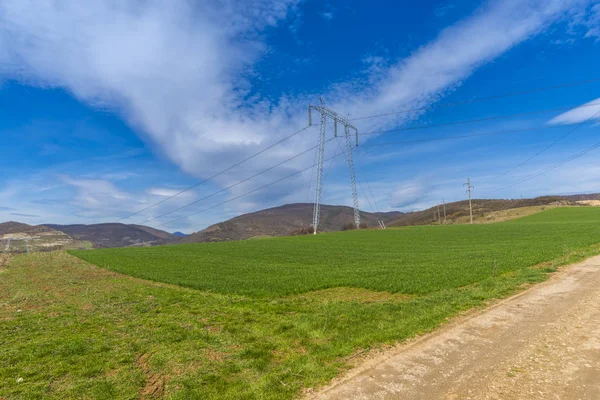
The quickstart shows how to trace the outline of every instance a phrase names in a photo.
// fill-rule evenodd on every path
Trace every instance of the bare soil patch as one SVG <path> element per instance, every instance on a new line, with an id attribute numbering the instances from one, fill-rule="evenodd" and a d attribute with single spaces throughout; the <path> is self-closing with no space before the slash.
<path id="1" fill-rule="evenodd" d="M 136 361 L 136 365 L 143 370 L 146 376 L 146 381 L 144 386 L 140 392 L 140 399 L 154 399 L 163 397 L 165 390 L 165 384 L 166 382 L 164 377 L 154 372 L 148 361 L 150 356 L 147 354 L 142 354 Z"/>

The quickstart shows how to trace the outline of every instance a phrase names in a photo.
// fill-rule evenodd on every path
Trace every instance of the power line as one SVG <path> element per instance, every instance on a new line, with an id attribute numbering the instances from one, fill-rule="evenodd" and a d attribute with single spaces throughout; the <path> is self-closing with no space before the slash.
<path id="1" fill-rule="evenodd" d="M 485 192 L 487 193 L 491 193 L 509 188 L 525 182 L 554 169 L 555 169 L 573 160 L 582 156 L 599 147 L 600 147 L 600 142 L 597 143 L 587 148 L 582 151 L 571 156 L 563 160 L 544 169 L 537 172 L 524 177 L 517 181 L 513 183 L 503 187 Z"/>
<path id="2" fill-rule="evenodd" d="M 466 135 L 448 136 L 436 138 L 421 139 L 373 143 L 364 145 L 361 147 L 387 146 L 392 145 L 431 142 L 448 140 L 452 140 L 487 136 L 523 132 L 545 129 L 554 128 L 554 127 L 543 126 L 537 127 L 507 130 Z M 181 210 L 193 205 L 199 203 L 225 191 L 246 182 L 259 176 L 294 159 L 299 157 L 317 148 L 319 146 L 314 146 L 298 154 L 297 154 L 251 176 L 201 198 L 185 205 L 140 222 L 141 225 Z M 324 179 L 325 181 L 331 169 L 332 158 L 329 159 L 329 167 L 325 169 L 325 174 Z M 335 139 L 335 137 L 326 140 L 329 142 Z M 339 141 L 335 141 L 338 145 L 337 149 L 339 149 Z M 374 197 L 371 190 L 371 195 L 374 201 Z M 313 166 L 317 164 L 313 161 Z"/>
<path id="3" fill-rule="evenodd" d="M 325 183 L 330 173 L 333 162 L 333 158 L 331 158 L 329 163 L 327 167 L 324 168 L 323 183 Z M 336 151 L 340 150 L 340 147 L 339 140 L 336 140 Z M 335 137 L 335 139 L 340 139 L 337 137 Z"/>
<path id="4" fill-rule="evenodd" d="M 592 121 L 596 116 L 600 115 L 600 111 L 598 111 L 589 118 L 577 124 L 573 129 L 569 130 L 566 134 L 555 140 L 553 142 L 546 146 L 535 154 L 514 167 L 511 168 L 489 180 L 494 180 L 524 165 L 544 152 L 552 147 L 556 144 L 564 139 L 588 122 Z"/>
<path id="5" fill-rule="evenodd" d="M 312 181 L 314 173 L 314 166 L 313 166 L 313 170 L 312 168 L 310 178 L 309 184 L 309 188 L 308 189 L 306 202 L 308 203 L 310 197 L 310 193 L 312 185 Z M 316 145 L 315 148 L 315 154 L 313 162 L 313 164 L 314 165 L 315 165 L 317 161 L 318 151 L 318 145 Z"/>
<path id="6" fill-rule="evenodd" d="M 361 148 L 379 146 L 383 145 L 402 144 L 420 143 L 450 140 L 470 138 L 490 136 L 524 132 L 548 129 L 559 128 L 569 125 L 553 126 L 547 126 L 540 126 L 525 128 L 479 133 L 475 134 L 457 135 L 422 139 L 418 139 L 399 141 L 372 143 L 362 145 Z"/>
<path id="7" fill-rule="evenodd" d="M 215 205 L 173 220 L 157 225 L 157 227 L 163 226 L 180 220 L 215 208 L 222 205 L 246 196 L 295 176 L 314 167 L 317 164 L 313 162 L 310 166 L 256 189 Z M 309 152 L 318 146 L 315 146 L 295 156 L 258 173 L 221 190 L 180 208 L 151 219 L 153 220 L 177 211 L 190 205 L 195 204 L 206 199 L 256 177 L 291 160 Z M 518 130 L 503 131 L 484 134 L 468 135 L 464 135 L 452 137 L 428 139 L 424 139 L 419 141 L 428 141 L 454 139 L 477 136 L 532 130 L 536 129 L 551 128 L 549 127 L 539 127 L 535 128 L 529 128 Z M 386 142 L 363 146 L 361 147 L 388 145 L 394 145 L 400 143 L 411 143 L 415 141 L 409 141 L 399 142 L 395 141 L 393 142 Z M 323 161 L 330 161 L 339 156 L 345 153 L 341 152 Z M 580 156 L 586 153 L 582 153 L 560 163 L 557 167 L 562 164 Z M 421 186 L 419 185 L 413 185 L 400 188 L 403 189 Z M 584 152 L 590 152 L 593 148 L 600 147 L 599 143 L 593 147 Z M 442 185 L 435 185 L 429 188 L 444 186 Z M 334 140 L 336 137 L 328 139 L 328 141 Z M 543 170 L 540 174 L 544 172 Z"/>
<path id="8" fill-rule="evenodd" d="M 377 212 L 376 211 L 371 202 L 371 201 L 363 187 L 359 179 L 358 183 L 370 207 L 373 212 Z"/>
<path id="9" fill-rule="evenodd" d="M 198 203 L 232 188 L 246 182 L 267 172 L 290 161 L 299 157 L 318 147 L 316 146 L 308 149 L 285 160 L 284 160 L 277 164 L 267 168 L 249 177 L 239 181 L 202 198 L 189 203 L 185 205 L 172 210 L 151 218 L 144 220 L 140 224 L 146 223 L 181 210 Z M 328 142 L 334 139 L 332 138 L 325 141 Z"/>
<path id="10" fill-rule="evenodd" d="M 202 213 L 220 206 L 236 200 L 264 189 L 285 180 L 293 177 L 314 167 L 314 164 L 298 171 L 258 188 L 248 192 L 225 201 L 204 209 L 178 218 L 161 224 L 157 225 L 157 227 L 163 226 L 198 214 Z M 327 161 L 337 157 L 344 154 L 343 152 L 335 155 L 323 161 Z"/>
<path id="11" fill-rule="evenodd" d="M 214 196 L 257 177 L 275 168 L 303 155 L 317 148 L 319 146 L 314 146 L 281 162 L 235 183 L 192 202 L 154 217 L 145 220 L 139 223 L 143 224 L 163 217 L 186 208 L 192 205 L 197 204 Z M 363 145 L 362 147 L 368 147 L 390 145 L 429 142 L 469 138 L 504 134 L 546 129 L 555 127 L 542 126 L 538 127 L 483 133 L 470 135 L 463 135 L 424 139 L 420 139 L 404 141 L 396 141 L 375 143 Z M 331 164 L 334 158 L 329 158 L 330 163 L 325 174 L 324 179 L 325 181 L 331 169 Z M 334 137 L 327 140 L 327 142 L 334 140 Z M 339 149 L 339 141 L 335 141 L 338 145 L 337 149 Z M 317 164 L 313 161 L 313 166 Z M 374 200 L 374 196 L 371 194 Z"/>
<path id="12" fill-rule="evenodd" d="M 366 144 L 361 147 L 367 147 L 398 144 L 404 144 L 430 142 L 479 137 L 531 131 L 549 128 L 551 128 L 547 126 L 507 130 L 465 135 L 459 135 L 422 139 Z M 153 207 L 194 188 L 226 172 L 263 153 L 286 140 L 308 129 L 308 126 L 300 130 L 237 163 L 201 182 L 177 193 L 171 196 L 119 220 L 120 221 L 140 213 Z M 139 224 L 142 224 L 157 219 L 198 203 L 226 190 L 231 187 L 236 186 L 251 179 L 304 154 L 309 151 L 317 148 L 318 146 L 313 147 L 274 166 L 273 166 L 231 186 L 175 209 L 152 218 L 146 219 Z M 564 107 L 500 116 L 453 122 L 446 124 L 439 124 L 434 126 L 453 125 L 494 119 L 505 118 L 518 115 L 572 109 L 572 107 Z M 385 132 L 391 132 L 434 127 L 433 124 L 421 127 L 402 128 L 395 130 L 390 130 Z M 600 105 L 600 103 L 586 104 L 586 106 Z M 375 132 L 362 133 L 362 135 L 377 133 Z"/>
<path id="13" fill-rule="evenodd" d="M 258 152 L 253 154 L 223 170 L 203 180 L 198 183 L 184 189 L 175 194 L 168 197 L 162 200 L 152 204 L 125 217 L 119 219 L 115 222 L 119 222 L 132 217 L 169 200 L 212 180 L 217 177 L 250 160 L 262 154 L 276 146 L 308 129 L 311 126 L 305 126 L 305 127 L 287 136 L 263 149 Z"/>
<path id="14" fill-rule="evenodd" d="M 357 163 L 359 169 L 361 173 L 364 178 L 363 179 L 370 193 L 372 199 L 375 206 L 373 209 L 373 207 L 366 192 L 362 186 L 361 182 L 359 180 L 359 184 L 369 203 L 374 212 L 375 212 L 379 213 L 379 209 L 372 191 L 370 187 L 369 182 L 362 166 L 362 163 Z M 357 156 L 357 160 L 358 162 L 358 158 Z"/>
<path id="15" fill-rule="evenodd" d="M 368 135 L 406 131 L 415 130 L 426 129 L 472 123 L 490 121 L 540 113 L 562 111 L 571 109 L 577 107 L 588 107 L 600 105 L 600 103 L 593 103 L 578 106 L 562 107 L 510 114 L 505 115 L 458 121 L 446 123 L 425 125 L 387 130 L 374 131 L 362 133 L 359 135 Z M 254 158 L 310 128 L 310 125 L 305 127 L 289 135 L 223 170 L 199 182 L 144 208 L 119 219 L 115 222 L 121 222 L 154 207 L 204 184 Z M 579 84 L 600 80 L 600 78 L 590 80 L 577 82 L 558 86 L 557 87 Z M 480 100 L 498 97 L 496 96 L 485 98 Z M 450 105 L 455 103 L 447 103 Z"/>
<path id="16" fill-rule="evenodd" d="M 349 120 L 358 120 L 367 119 L 403 113 L 439 108 L 457 106 L 463 104 L 467 104 L 533 93 L 566 87 L 580 85 L 600 81 L 599 77 L 590 79 L 566 83 L 557 85 L 541 87 L 533 89 L 478 98 L 456 102 L 441 103 L 436 105 L 420 107 L 393 112 L 367 116 L 357 117 Z M 278 145 L 294 136 L 299 134 L 311 126 L 307 126 L 295 132 L 237 163 L 197 183 L 146 207 L 119 219 L 115 222 L 119 222 L 130 218 L 167 201 L 197 187 L 250 160 Z M 460 123 L 477 122 L 475 121 L 460 121 L 455 123 L 431 125 L 426 127 L 419 127 L 405 128 L 401 130 L 424 129 L 438 126 L 446 126 Z M 383 131 L 363 133 L 363 135 L 384 133 L 389 132 L 396 132 L 400 130 L 389 130 L 391 131 Z M 503 116 L 501 117 L 494 117 L 490 119 L 506 118 L 511 116 Z M 553 111 L 551 110 L 543 110 L 538 112 Z M 491 120 L 489 119 L 484 119 L 479 121 Z M 555 112 L 561 109 L 554 109 Z M 592 106 L 593 104 L 583 106 Z"/>
<path id="17" fill-rule="evenodd" d="M 557 85 L 541 87 L 533 89 L 483 97 L 463 101 L 442 103 L 437 105 L 419 107 L 410 109 L 406 109 L 393 112 L 378 114 L 353 118 L 352 120 L 360 120 L 380 117 L 413 112 L 427 110 L 434 108 L 454 107 L 460 105 L 492 100 L 528 94 L 550 90 L 579 85 L 596 82 L 600 81 L 600 78 L 594 78 L 586 80 L 571 82 Z"/>
<path id="18" fill-rule="evenodd" d="M 537 114 L 550 112 L 565 111 L 576 108 L 580 108 L 596 106 L 600 106 L 600 103 L 588 103 L 590 104 L 568 106 L 566 107 L 560 107 L 538 110 L 508 114 L 497 116 L 487 117 L 472 119 L 448 122 L 447 123 L 431 124 L 420 125 L 411 127 L 400 128 L 387 130 L 383 130 L 361 133 L 358 135 L 370 135 L 406 131 L 427 129 L 450 126 L 497 120 L 506 119 L 521 116 Z"/>

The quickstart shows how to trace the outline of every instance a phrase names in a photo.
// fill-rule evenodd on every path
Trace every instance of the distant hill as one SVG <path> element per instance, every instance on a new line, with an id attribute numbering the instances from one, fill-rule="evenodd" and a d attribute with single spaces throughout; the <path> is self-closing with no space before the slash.
<path id="1" fill-rule="evenodd" d="M 0 235 L 11 234 L 26 233 L 47 232 L 52 230 L 48 227 L 42 226 L 34 226 L 26 224 L 13 221 L 6 222 L 0 223 Z"/>
<path id="2" fill-rule="evenodd" d="M 85 225 L 81 224 L 71 225 L 46 224 L 45 226 L 65 233 L 74 238 L 91 242 L 94 248 L 116 247 L 137 246 L 148 246 L 168 243 L 177 237 L 170 233 L 145 226 L 137 225 L 130 225 L 118 223 L 105 223 L 103 224 L 95 224 Z"/>
<path id="3" fill-rule="evenodd" d="M 31 245 L 40 249 L 96 248 L 111 247 L 148 246 L 165 244 L 242 240 L 258 237 L 285 236 L 312 225 L 313 203 L 297 203 L 280 206 L 238 216 L 189 235 L 179 232 L 171 233 L 145 226 L 132 224 L 110 223 L 86 225 L 64 225 L 50 224 L 34 226 L 12 221 L 0 223 L 0 239 L 12 239 L 11 251 L 23 251 L 18 246 L 25 244 L 24 238 L 28 238 Z M 524 208 L 558 205 L 600 205 L 600 194 L 576 194 L 564 196 L 544 196 L 531 199 L 502 199 L 498 200 L 480 199 L 473 199 L 474 222 L 478 223 L 491 222 L 538 211 Z M 420 225 L 438 223 L 434 217 L 437 207 L 433 207 L 426 210 L 406 213 L 398 212 L 375 213 L 361 212 L 361 221 L 371 228 L 378 228 L 377 220 L 383 220 L 387 226 L 397 226 Z M 328 232 L 341 230 L 345 225 L 353 222 L 353 208 L 345 206 L 321 205 L 321 215 L 320 230 Z M 447 223 L 467 223 L 469 219 L 468 201 L 464 200 L 446 204 Z M 443 207 L 439 209 L 443 217 Z"/>
<path id="4" fill-rule="evenodd" d="M 0 223 L 0 240 L 2 240 L 2 245 L 0 252 L 24 252 L 28 249 L 31 251 L 46 251 L 64 249 L 85 249 L 90 247 L 90 243 L 74 239 L 65 233 L 43 225 L 34 226 L 12 221 Z"/>
<path id="5" fill-rule="evenodd" d="M 211 226 L 203 230 L 177 240 L 178 243 L 207 242 L 215 241 L 244 240 L 252 237 L 269 236 L 283 236 L 290 235 L 294 231 L 312 225 L 313 203 L 296 203 L 263 210 L 254 213 L 244 214 L 226 221 Z M 353 219 L 353 208 L 344 206 L 321 205 L 321 220 L 319 229 L 325 231 L 340 231 L 345 224 L 352 223 Z M 381 219 L 386 223 L 400 216 L 402 212 L 374 213 L 361 212 L 361 221 L 365 223 L 370 227 L 378 227 L 377 221 Z"/>
<path id="6" fill-rule="evenodd" d="M 505 210 L 536 206 L 559 205 L 584 205 L 581 202 L 592 200 L 600 200 L 600 194 L 583 194 L 579 195 L 555 196 L 542 196 L 530 199 L 472 199 L 474 222 L 485 222 L 485 216 L 491 213 Z M 389 226 L 401 226 L 429 224 L 434 223 L 434 212 L 437 213 L 437 206 L 424 210 L 403 214 L 394 219 L 387 224 Z M 446 204 L 447 223 L 466 223 L 470 220 L 469 213 L 469 204 L 468 200 L 464 200 Z M 440 204 L 440 211 L 443 220 L 443 208 Z"/>

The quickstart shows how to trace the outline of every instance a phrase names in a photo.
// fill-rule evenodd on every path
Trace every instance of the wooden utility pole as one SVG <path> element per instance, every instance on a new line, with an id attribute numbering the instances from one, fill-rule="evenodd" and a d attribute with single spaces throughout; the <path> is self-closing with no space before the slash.
<path id="1" fill-rule="evenodd" d="M 437 209 L 438 221 L 441 226 L 441 219 L 440 206 L 438 202 L 437 207 Z"/>
<path id="2" fill-rule="evenodd" d="M 446 210 L 445 200 L 443 198 L 442 200 L 443 204 L 444 218 L 444 224 L 446 224 L 447 223 Z"/>
<path id="3" fill-rule="evenodd" d="M 472 198 L 471 193 L 474 188 L 470 183 L 470 178 L 467 178 L 467 182 L 464 184 L 462 184 L 467 186 L 467 188 L 466 192 L 468 193 L 469 203 L 470 219 L 470 223 L 473 224 L 472 204 Z"/>

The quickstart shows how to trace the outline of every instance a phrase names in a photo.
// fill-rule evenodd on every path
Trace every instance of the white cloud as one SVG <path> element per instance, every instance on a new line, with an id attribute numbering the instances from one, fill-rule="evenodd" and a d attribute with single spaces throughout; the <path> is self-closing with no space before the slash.
<path id="1" fill-rule="evenodd" d="M 86 103 L 115 110 L 140 131 L 141 135 L 184 171 L 200 177 L 207 177 L 275 141 L 306 122 L 306 103 L 315 96 L 285 93 L 274 103 L 251 91 L 253 66 L 266 50 L 262 37 L 265 27 L 274 26 L 297 7 L 298 0 L 216 1 L 196 2 L 194 7 L 183 0 L 141 2 L 137 1 L 91 0 L 84 2 L 58 2 L 51 0 L 5 0 L 0 3 L 0 77 L 20 80 L 33 85 L 64 88 Z M 353 116 L 390 112 L 407 107 L 428 105 L 455 88 L 476 69 L 537 34 L 565 16 L 573 7 L 588 4 L 586 0 L 493 0 L 460 22 L 442 31 L 439 36 L 404 60 L 370 69 L 364 81 L 354 81 L 332 86 L 326 96 L 331 106 Z M 264 168 L 313 145 L 314 131 L 300 136 L 241 167 L 241 171 Z M 91 207 L 94 202 L 110 201 L 98 189 L 117 190 L 97 182 L 89 187 L 72 179 L 71 184 L 79 187 L 81 200 Z M 362 121 L 360 129 L 383 128 L 401 123 L 415 115 L 401 115 L 377 122 Z M 240 178 L 240 169 L 219 177 L 218 183 L 225 186 Z M 292 169 L 298 169 L 313 162 L 311 154 L 287 165 Z"/>
<path id="2" fill-rule="evenodd" d="M 112 207 L 123 207 L 123 205 L 132 201 L 132 198 L 127 194 L 121 191 L 112 183 L 105 180 L 83 179 L 75 179 L 68 176 L 63 176 L 62 181 L 76 189 L 77 193 L 74 199 L 74 203 L 80 207 L 86 209 L 90 209 L 92 213 L 100 207 L 103 211 Z"/>
<path id="3" fill-rule="evenodd" d="M 334 17 L 334 13 L 331 11 L 321 12 L 321 17 L 325 19 L 326 20 L 331 21 Z"/>
<path id="4" fill-rule="evenodd" d="M 592 38 L 597 41 L 600 40 L 600 4 L 595 4 L 588 8 L 584 7 L 573 10 L 571 17 L 570 26 L 571 33 L 576 34 L 578 30 L 582 30 L 586 38 Z"/>
<path id="5" fill-rule="evenodd" d="M 600 97 L 587 103 L 581 106 L 568 111 L 557 116 L 551 119 L 548 123 L 552 125 L 558 125 L 573 124 L 583 122 L 594 119 L 595 120 L 600 120 Z"/>
<path id="6" fill-rule="evenodd" d="M 600 39 L 600 4 L 595 4 L 590 11 L 589 17 L 587 18 L 586 23 L 587 31 L 585 37 L 592 37 L 596 38 L 596 40 Z"/>
<path id="7" fill-rule="evenodd" d="M 394 208 L 405 209 L 414 205 L 415 203 L 420 202 L 427 191 L 426 185 L 422 182 L 416 181 L 405 183 L 402 186 L 398 187 L 391 193 L 390 198 L 390 202 Z"/>
<path id="8" fill-rule="evenodd" d="M 187 191 L 180 193 L 186 188 L 181 188 L 177 189 L 162 187 L 153 187 L 148 190 L 148 194 L 154 196 L 166 197 L 170 197 L 178 195 L 178 196 L 187 198 L 188 201 L 195 194 L 191 191 Z"/>

